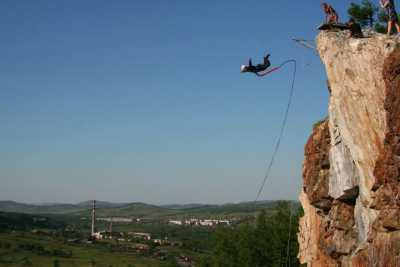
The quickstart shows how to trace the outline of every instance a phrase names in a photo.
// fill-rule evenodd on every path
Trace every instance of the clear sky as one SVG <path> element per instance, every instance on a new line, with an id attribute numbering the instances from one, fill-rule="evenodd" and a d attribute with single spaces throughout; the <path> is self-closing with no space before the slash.
<path id="1" fill-rule="evenodd" d="M 296 199 L 300 189 L 304 145 L 314 122 L 326 116 L 328 97 L 325 72 L 318 58 L 309 50 L 295 44 L 290 38 L 314 39 L 318 26 L 324 17 L 318 0 L 245 1 L 231 0 L 151 0 L 147 1 L 127 0 L 110 1 L 102 0 L 1 0 L 0 5 L 0 183 L 0 198 L 26 202 L 76 202 L 93 198 L 118 202 L 139 201 L 158 204 L 177 203 L 221 203 L 253 200 L 263 177 L 278 133 L 288 95 L 291 66 L 262 79 L 240 73 L 238 68 L 252 56 L 256 62 L 268 51 L 274 65 L 293 58 L 299 62 L 295 96 L 286 133 L 270 179 L 261 199 Z M 343 17 L 347 17 L 345 10 L 351 1 L 330 1 Z"/>

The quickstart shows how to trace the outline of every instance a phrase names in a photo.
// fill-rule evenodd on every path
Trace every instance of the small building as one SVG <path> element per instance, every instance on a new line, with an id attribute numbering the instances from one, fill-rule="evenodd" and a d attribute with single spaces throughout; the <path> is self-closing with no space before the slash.
<path id="1" fill-rule="evenodd" d="M 169 222 L 170 224 L 179 225 L 183 225 L 183 222 L 180 220 L 170 220 Z"/>
<path id="2" fill-rule="evenodd" d="M 203 226 L 210 226 L 210 227 L 214 225 L 215 222 L 212 220 L 202 220 L 204 221 L 200 221 L 200 225 Z"/>

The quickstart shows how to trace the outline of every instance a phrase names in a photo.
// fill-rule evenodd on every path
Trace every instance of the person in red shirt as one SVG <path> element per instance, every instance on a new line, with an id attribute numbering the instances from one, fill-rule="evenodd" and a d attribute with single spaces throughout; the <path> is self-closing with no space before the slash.
<path id="1" fill-rule="evenodd" d="M 322 6 L 324 11 L 326 15 L 326 23 L 338 23 L 339 19 L 339 17 L 336 11 L 334 10 L 332 6 L 326 3 L 322 3 Z"/>

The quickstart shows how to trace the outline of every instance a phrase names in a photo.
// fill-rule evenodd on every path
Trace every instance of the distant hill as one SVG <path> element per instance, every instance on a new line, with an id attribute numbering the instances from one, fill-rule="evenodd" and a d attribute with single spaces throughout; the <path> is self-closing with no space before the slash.
<path id="1" fill-rule="evenodd" d="M 92 201 L 87 201 L 76 204 L 53 203 L 35 204 L 30 204 L 20 203 L 13 201 L 0 201 L 0 211 L 7 212 L 21 213 L 30 214 L 67 214 L 76 213 L 87 210 L 92 208 Z M 96 201 L 96 207 L 99 209 L 116 208 L 125 206 L 130 204 L 120 203 L 114 203 L 102 201 Z"/>
<path id="2" fill-rule="evenodd" d="M 121 206 L 112 207 L 106 208 L 97 208 L 96 213 L 98 217 L 122 217 L 145 218 L 149 218 L 153 219 L 168 216 L 173 215 L 180 212 L 175 210 L 161 207 L 153 205 L 142 203 L 131 203 L 129 204 L 125 204 Z M 72 214 L 77 215 L 84 217 L 85 216 L 90 216 L 90 212 L 86 209 Z"/>
<path id="3" fill-rule="evenodd" d="M 103 201 L 97 201 L 96 199 L 96 207 L 99 208 L 110 208 L 121 207 L 127 205 L 129 205 L 129 203 L 115 203 Z M 92 208 L 93 202 L 93 200 L 91 200 L 87 201 L 81 202 L 75 205 L 86 209 L 91 208 Z"/>
<path id="4" fill-rule="evenodd" d="M 179 210 L 184 209 L 197 208 L 207 206 L 209 205 L 204 204 L 200 204 L 194 203 L 192 204 L 177 204 L 163 205 L 159 206 L 165 208 L 170 209 L 174 209 Z"/>
<path id="5" fill-rule="evenodd" d="M 252 202 L 248 202 L 219 205 L 191 204 L 181 205 L 171 205 L 157 206 L 139 202 L 135 203 L 115 203 L 100 201 L 96 201 L 96 213 L 98 217 L 120 217 L 141 218 L 156 219 L 181 218 L 193 216 L 200 217 L 214 216 L 230 217 L 250 215 L 262 209 L 273 207 L 276 202 L 272 201 L 267 201 L 257 202 L 257 206 Z M 10 201 L 0 201 L 0 211 L 5 212 L 9 212 L 29 214 L 54 214 L 79 217 L 91 217 L 92 201 L 87 201 L 74 204 L 27 204 Z"/>

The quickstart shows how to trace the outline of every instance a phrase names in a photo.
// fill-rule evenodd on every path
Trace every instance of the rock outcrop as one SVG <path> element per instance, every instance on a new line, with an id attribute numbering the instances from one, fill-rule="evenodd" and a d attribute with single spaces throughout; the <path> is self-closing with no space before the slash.
<path id="1" fill-rule="evenodd" d="M 344 32 L 321 32 L 317 38 L 318 50 L 327 72 L 330 95 L 328 118 L 314 126 L 312 134 L 305 148 L 305 160 L 303 170 L 304 185 L 300 198 L 305 214 L 300 223 L 299 235 L 300 249 L 299 258 L 302 263 L 307 263 L 309 267 L 338 267 L 342 266 L 373 267 L 400 267 L 400 39 L 379 34 L 374 34 L 369 38 L 358 39 L 348 38 Z"/>

